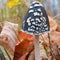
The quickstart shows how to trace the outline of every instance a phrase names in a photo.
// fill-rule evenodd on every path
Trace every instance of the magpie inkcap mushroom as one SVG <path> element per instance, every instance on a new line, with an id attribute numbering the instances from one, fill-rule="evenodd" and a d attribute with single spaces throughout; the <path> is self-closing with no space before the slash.
<path id="1" fill-rule="evenodd" d="M 22 29 L 23 31 L 28 33 L 31 34 L 37 35 L 42 33 L 49 32 L 50 31 L 49 20 L 45 9 L 41 3 L 35 1 L 35 2 L 32 3 L 29 8 L 25 16 L 23 23 Z"/>

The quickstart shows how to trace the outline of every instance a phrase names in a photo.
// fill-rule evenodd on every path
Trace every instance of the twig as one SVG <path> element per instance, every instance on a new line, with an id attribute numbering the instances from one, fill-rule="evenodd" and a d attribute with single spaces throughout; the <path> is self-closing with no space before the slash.
<path id="1" fill-rule="evenodd" d="M 5 51 L 9 59 L 10 60 L 12 60 L 6 48 L 4 46 L 4 51 Z"/>
<path id="2" fill-rule="evenodd" d="M 60 15 L 59 13 L 58 15 L 54 16 L 53 19 L 54 19 Z"/>
<path id="3" fill-rule="evenodd" d="M 42 35 L 41 35 L 43 42 L 43 44 L 42 44 L 46 53 L 46 54 L 48 58 L 48 52 L 45 45 L 46 45 L 45 41 Z"/>
<path id="4" fill-rule="evenodd" d="M 49 45 L 51 56 L 52 54 L 53 50 L 52 52 L 52 47 L 50 39 L 50 37 L 49 33 L 48 33 Z"/>

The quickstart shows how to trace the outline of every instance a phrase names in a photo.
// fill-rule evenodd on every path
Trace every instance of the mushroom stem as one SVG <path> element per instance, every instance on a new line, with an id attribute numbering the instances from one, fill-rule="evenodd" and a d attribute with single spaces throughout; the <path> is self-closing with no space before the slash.
<path id="1" fill-rule="evenodd" d="M 41 56 L 40 55 L 39 43 L 39 35 L 35 35 L 35 39 L 34 43 L 35 49 L 35 60 L 42 60 Z"/>

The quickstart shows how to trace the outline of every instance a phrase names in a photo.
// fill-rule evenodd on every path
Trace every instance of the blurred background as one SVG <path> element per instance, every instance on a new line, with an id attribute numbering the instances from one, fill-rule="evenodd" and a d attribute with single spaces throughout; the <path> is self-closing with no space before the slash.
<path id="1" fill-rule="evenodd" d="M 8 2 L 13 0 L 0 0 L 0 22 L 7 20 L 12 22 L 17 23 L 20 25 L 21 25 L 21 21 L 22 22 L 28 8 L 30 4 L 34 1 L 40 1 L 44 6 L 46 10 L 48 15 L 55 19 L 60 20 L 60 16 L 59 18 L 60 14 L 60 0 L 19 0 L 20 4 L 18 4 L 15 6 L 11 8 L 10 9 L 7 5 L 7 3 L 10 3 Z M 16 0 L 16 1 L 17 1 L 18 0 Z"/>

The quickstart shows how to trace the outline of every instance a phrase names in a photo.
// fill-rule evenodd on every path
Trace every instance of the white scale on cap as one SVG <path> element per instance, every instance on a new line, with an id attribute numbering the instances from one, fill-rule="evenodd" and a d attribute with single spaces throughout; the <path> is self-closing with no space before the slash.
<path id="1" fill-rule="evenodd" d="M 31 21 L 34 21 L 34 19 L 31 19 Z"/>
<path id="2" fill-rule="evenodd" d="M 29 23 L 31 18 L 30 16 L 27 20 L 28 24 Z"/>
<path id="3" fill-rule="evenodd" d="M 32 13 L 35 15 L 33 16 L 40 16 L 40 13 L 36 12 Z"/>
<path id="4" fill-rule="evenodd" d="M 31 28 L 35 28 L 35 26 L 31 26 Z"/>
<path id="5" fill-rule="evenodd" d="M 41 12 L 41 9 L 39 8 L 40 9 L 36 9 Z"/>
<path id="6" fill-rule="evenodd" d="M 41 5 L 39 4 L 35 4 L 34 7 L 39 6 Z"/>
<path id="7" fill-rule="evenodd" d="M 39 22 L 41 22 L 39 18 L 37 18 L 35 19 Z"/>
<path id="8" fill-rule="evenodd" d="M 32 24 L 35 24 L 35 22 L 32 22 Z"/>
<path id="9" fill-rule="evenodd" d="M 34 10 L 29 10 L 29 14 L 30 13 L 34 12 Z"/>
<path id="10" fill-rule="evenodd" d="M 28 25 L 31 26 L 31 23 L 29 21 Z"/>
<path id="11" fill-rule="evenodd" d="M 38 5 L 35 6 L 42 6 L 44 5 L 40 4 L 41 3 L 37 1 L 35 1 L 31 4 L 39 3 Z"/>

